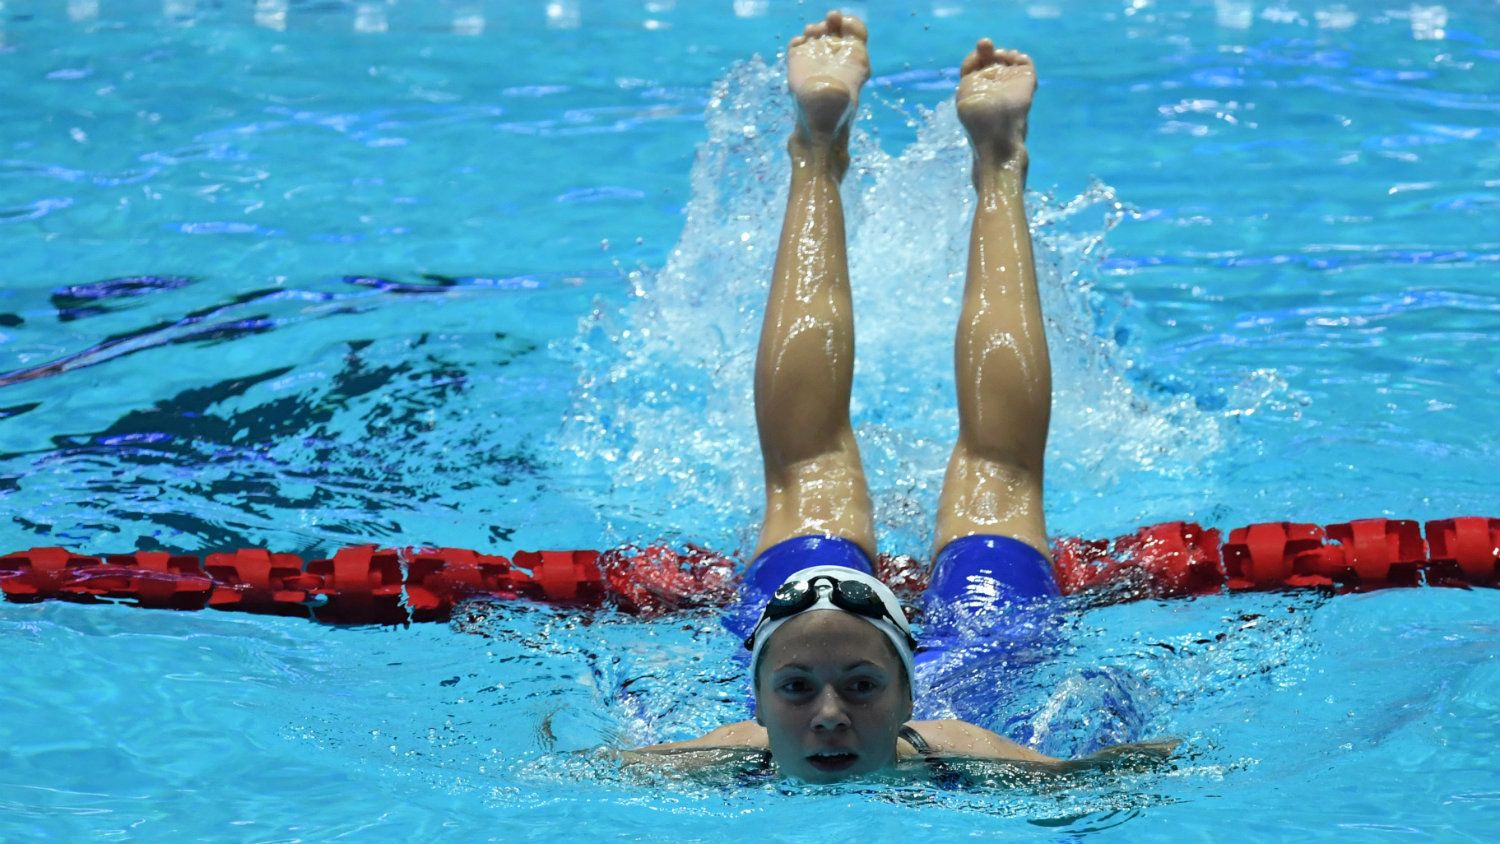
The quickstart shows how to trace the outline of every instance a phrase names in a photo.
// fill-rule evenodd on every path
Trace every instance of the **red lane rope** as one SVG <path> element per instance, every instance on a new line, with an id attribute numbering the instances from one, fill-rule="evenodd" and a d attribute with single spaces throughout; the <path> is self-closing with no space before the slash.
<path id="1" fill-rule="evenodd" d="M 86 557 L 58 547 L 41 547 L 0 556 L 0 590 L 11 603 L 57 599 L 86 603 L 125 601 L 141 607 L 185 610 L 212 609 L 307 617 L 331 624 L 391 624 L 447 620 L 458 602 L 475 597 L 593 607 L 608 603 L 630 613 L 652 616 L 693 607 L 724 606 L 736 595 L 738 561 L 701 548 L 623 547 L 602 552 L 589 550 L 517 552 L 510 558 L 457 548 L 383 548 L 367 545 L 342 548 L 330 559 L 304 560 L 298 556 L 253 548 L 198 556 L 155 552 Z M 1429 521 L 1366 519 L 1328 525 L 1282 522 L 1252 524 L 1231 530 L 1225 542 L 1220 531 L 1188 522 L 1154 524 L 1111 540 L 1061 539 L 1054 547 L 1054 570 L 1063 594 L 1087 594 L 1108 602 L 1221 593 L 1228 591 L 1314 588 L 1353 592 L 1404 586 L 1500 586 L 1500 517 L 1460 517 Z M 876 572 L 899 591 L 914 596 L 925 586 L 926 564 L 909 557 L 881 556 Z"/>

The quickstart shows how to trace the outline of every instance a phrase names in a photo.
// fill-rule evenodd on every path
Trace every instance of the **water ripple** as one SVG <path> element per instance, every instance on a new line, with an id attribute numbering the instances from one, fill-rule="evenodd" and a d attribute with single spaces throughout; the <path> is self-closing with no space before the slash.
<path id="1" fill-rule="evenodd" d="M 1334 271 L 1356 267 L 1387 265 L 1478 265 L 1500 263 L 1500 251 L 1409 249 L 1351 250 L 1335 254 L 1328 254 L 1303 252 L 1256 255 L 1195 256 L 1191 255 L 1112 256 L 1104 260 L 1103 268 L 1110 271 L 1130 271 L 1143 268 L 1167 266 L 1232 268 L 1292 265 L 1320 271 Z"/>
<path id="2" fill-rule="evenodd" d="M 0 178 L 15 176 L 39 177 L 77 184 L 90 184 L 102 187 L 109 187 L 136 184 L 143 182 L 159 174 L 162 168 L 154 167 L 137 170 L 126 170 L 118 174 L 109 175 L 92 173 L 86 170 L 66 167 L 59 164 L 12 159 L 0 161 Z"/>
<path id="3" fill-rule="evenodd" d="M 69 197 L 49 197 L 35 200 L 25 205 L 6 208 L 0 207 L 0 225 L 33 221 L 46 216 L 54 212 L 68 208 L 74 204 L 74 200 Z"/>

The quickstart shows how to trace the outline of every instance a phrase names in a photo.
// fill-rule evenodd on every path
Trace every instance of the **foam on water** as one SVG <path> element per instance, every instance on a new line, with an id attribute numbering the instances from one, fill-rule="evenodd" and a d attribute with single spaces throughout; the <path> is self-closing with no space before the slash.
<path id="1" fill-rule="evenodd" d="M 783 145 L 792 125 L 781 68 L 757 59 L 737 66 L 717 84 L 706 114 L 708 136 L 695 161 L 683 234 L 664 268 L 629 270 L 635 293 L 621 308 L 599 307 L 583 322 L 578 342 L 580 387 L 560 442 L 567 452 L 612 480 L 593 504 L 612 517 L 605 527 L 615 541 L 668 536 L 728 550 L 750 546 L 763 491 L 753 418 L 752 373 L 761 317 L 782 218 L 789 169 Z M 956 431 L 952 353 L 973 204 L 968 146 L 951 103 L 915 116 L 916 142 L 893 156 L 856 127 L 853 163 L 844 190 L 858 346 L 852 413 L 874 499 L 883 548 L 906 553 L 926 548 L 947 455 Z M 1128 211 L 1107 185 L 1096 183 L 1077 196 L 1029 195 L 1038 268 L 1054 370 L 1054 410 L 1048 477 L 1051 512 L 1086 509 L 1088 520 L 1131 525 L 1134 504 L 1106 502 L 1098 491 L 1143 479 L 1182 477 L 1225 444 L 1226 420 L 1245 409 L 1244 403 L 1204 411 L 1189 393 L 1157 389 L 1132 376 L 1129 348 L 1118 340 L 1109 310 L 1094 291 L 1106 234 Z M 1259 402 L 1264 394 L 1253 391 L 1243 401 Z"/>

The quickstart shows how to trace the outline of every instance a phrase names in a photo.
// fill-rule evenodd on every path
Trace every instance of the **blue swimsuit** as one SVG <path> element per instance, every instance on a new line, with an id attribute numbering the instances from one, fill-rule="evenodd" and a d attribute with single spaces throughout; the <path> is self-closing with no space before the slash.
<path id="1" fill-rule="evenodd" d="M 1058 614 L 1063 605 L 1048 559 L 1035 548 L 1010 536 L 976 535 L 952 540 L 937 556 L 924 597 L 922 627 L 915 659 L 918 683 L 925 690 L 918 700 L 925 704 L 916 718 L 958 718 L 975 723 L 992 723 L 1007 707 L 1020 671 L 1054 658 L 1060 645 Z M 780 542 L 760 553 L 747 569 L 739 600 L 729 607 L 722 623 L 739 638 L 748 635 L 774 590 L 792 573 L 815 565 L 840 565 L 873 574 L 873 565 L 861 547 L 850 540 L 823 536 L 799 536 Z M 1002 729 L 1018 740 L 1030 741 L 1023 716 L 1012 714 Z M 754 696 L 748 696 L 747 707 L 754 712 Z"/>
<path id="2" fill-rule="evenodd" d="M 1014 638 L 1031 639 L 1060 594 L 1047 558 L 1028 544 L 1006 536 L 976 535 L 956 539 L 943 548 L 935 562 L 924 602 L 924 629 L 916 659 L 919 664 L 937 661 L 948 651 L 981 639 L 987 645 Z M 850 540 L 824 536 L 798 536 L 768 547 L 748 566 L 740 601 L 730 611 L 724 625 L 740 636 L 748 635 L 771 593 L 793 572 L 816 565 L 840 565 L 873 574 L 872 563 L 860 546 Z"/>

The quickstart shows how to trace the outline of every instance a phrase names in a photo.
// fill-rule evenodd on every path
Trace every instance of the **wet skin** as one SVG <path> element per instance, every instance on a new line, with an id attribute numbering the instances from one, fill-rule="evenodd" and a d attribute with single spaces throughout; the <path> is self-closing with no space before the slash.
<path id="1" fill-rule="evenodd" d="M 893 764 L 897 756 L 897 731 L 912 715 L 911 695 L 904 669 L 882 632 L 857 616 L 834 610 L 811 611 L 789 621 L 774 633 L 764 649 L 758 673 L 756 722 L 765 728 L 771 755 L 781 773 L 814 783 L 825 783 L 875 772 Z"/>
<path id="2" fill-rule="evenodd" d="M 860 19 L 833 11 L 792 40 L 787 50 L 788 82 L 798 117 L 788 142 L 791 184 L 756 363 L 756 417 L 766 472 L 767 507 L 756 553 L 792 536 L 821 535 L 850 539 L 873 557 L 876 549 L 870 497 L 848 411 L 853 369 L 853 319 L 839 183 L 848 165 L 849 128 L 869 72 L 867 32 Z M 1051 377 L 1024 197 L 1028 162 L 1025 131 L 1037 75 L 1030 57 L 982 38 L 963 62 L 955 107 L 972 143 L 976 205 L 955 352 L 960 429 L 939 499 L 935 551 L 958 537 L 980 534 L 1012 536 L 1050 556 L 1043 513 L 1043 460 L 1051 406 Z M 889 641 L 873 626 L 847 613 L 817 610 L 790 620 L 770 637 L 756 673 L 757 719 L 726 724 L 700 737 L 621 753 L 627 762 L 693 772 L 720 766 L 724 750 L 768 749 L 781 774 L 817 783 L 876 773 L 915 751 L 897 743 L 898 730 L 912 715 L 911 689 Z M 1057 760 L 976 725 L 949 719 L 911 723 L 935 753 L 954 758 L 1021 764 L 1059 773 L 1170 755 L 1176 740 L 1117 746 L 1080 760 Z"/>

